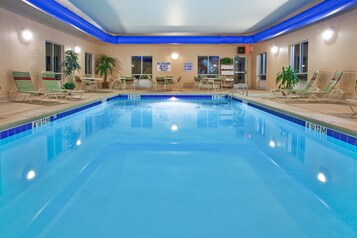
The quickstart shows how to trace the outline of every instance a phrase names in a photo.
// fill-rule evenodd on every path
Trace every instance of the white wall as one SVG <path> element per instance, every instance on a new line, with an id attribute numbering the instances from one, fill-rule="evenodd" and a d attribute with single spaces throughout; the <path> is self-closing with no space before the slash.
<path id="1" fill-rule="evenodd" d="M 254 81 L 256 77 L 256 71 L 255 60 L 257 55 L 263 52 L 267 52 L 267 80 L 266 85 L 267 89 L 275 88 L 275 76 L 280 71 L 282 66 L 288 66 L 290 62 L 289 59 L 289 45 L 306 40 L 309 42 L 309 64 L 309 78 L 311 77 L 314 70 L 319 70 L 321 73 L 317 81 L 318 86 L 323 87 L 330 78 L 330 74 L 337 70 L 342 70 L 346 72 L 335 88 L 340 88 L 347 92 L 345 96 L 348 97 L 352 95 L 355 74 L 349 72 L 352 71 L 357 71 L 357 49 L 356 45 L 357 39 L 357 10 L 353 10 L 342 15 L 337 16 L 286 35 L 281 36 L 261 43 L 255 44 L 251 64 L 253 65 L 251 74 Z M 333 28 L 337 34 L 335 40 L 328 43 L 324 42 L 321 36 L 324 30 L 330 27 Z M 279 51 L 277 55 L 273 55 L 269 49 L 274 45 L 279 46 Z"/>
<path id="2" fill-rule="evenodd" d="M 238 45 L 179 45 L 175 44 L 159 45 L 108 45 L 100 46 L 100 52 L 111 56 L 117 58 L 120 63 L 119 73 L 122 75 L 131 75 L 131 56 L 153 56 L 153 77 L 159 76 L 172 75 L 176 79 L 180 76 L 182 76 L 182 81 L 185 87 L 189 87 L 193 85 L 193 77 L 197 75 L 197 60 L 198 56 L 219 56 L 220 58 L 229 57 L 234 57 L 236 54 Z M 156 67 L 156 62 L 171 62 L 171 66 L 172 70 L 169 72 L 157 72 Z M 193 70 L 190 72 L 185 72 L 183 67 L 184 62 L 193 62 Z M 180 55 L 179 59 L 173 61 L 170 57 L 174 51 Z"/>
<path id="3" fill-rule="evenodd" d="M 80 74 L 84 75 L 84 53 L 87 52 L 93 53 L 94 55 L 98 53 L 98 45 L 92 43 L 48 27 L 13 13 L 0 7 L 0 44 L 1 48 L 0 59 L 0 82 L 1 90 L 0 95 L 8 95 L 10 90 L 16 88 L 10 73 L 13 70 L 20 70 L 29 71 L 36 88 L 43 87 L 39 75 L 40 72 L 45 70 L 45 41 L 51 41 L 63 45 L 65 50 L 68 49 L 73 48 L 78 45 L 82 48 L 79 59 L 82 69 Z M 33 33 L 33 37 L 32 41 L 28 43 L 24 43 L 20 36 L 21 30 L 25 28 L 28 29 Z"/>
<path id="4" fill-rule="evenodd" d="M 176 78 L 182 75 L 185 86 L 193 85 L 193 76 L 197 75 L 197 55 L 217 55 L 221 57 L 232 57 L 236 55 L 237 45 L 125 45 L 95 44 L 48 27 L 13 13 L 4 9 L 0 8 L 0 43 L 1 47 L 0 62 L 0 85 L 2 89 L 0 95 L 8 95 L 10 89 L 14 88 L 14 84 L 9 72 L 13 70 L 25 70 L 30 71 L 36 87 L 41 87 L 42 83 L 38 77 L 39 72 L 45 69 L 45 41 L 49 40 L 64 45 L 66 50 L 77 45 L 82 48 L 80 55 L 80 63 L 82 67 L 81 75 L 84 75 L 84 52 L 89 52 L 94 54 L 103 53 L 115 57 L 119 60 L 121 66 L 118 70 L 121 75 L 131 75 L 131 56 L 138 55 L 152 55 L 154 63 L 153 73 L 155 77 L 163 74 L 156 71 L 156 61 L 171 61 L 173 70 L 169 74 Z M 275 76 L 282 66 L 289 66 L 289 45 L 305 40 L 309 40 L 309 78 L 313 71 L 318 70 L 327 74 L 321 74 L 318 80 L 318 86 L 323 86 L 330 77 L 327 73 L 332 73 L 336 70 L 357 71 L 357 49 L 355 45 L 357 41 L 357 9 L 343 14 L 288 34 L 254 45 L 254 51 L 247 52 L 248 64 L 248 83 L 251 89 L 256 87 L 256 55 L 264 52 L 268 52 L 268 59 L 266 89 L 275 88 Z M 352 95 L 354 80 L 354 75 L 346 73 L 337 87 L 347 91 L 346 98 Z M 321 39 L 321 34 L 328 26 L 336 29 L 337 37 L 334 42 L 326 43 Z M 29 44 L 23 44 L 18 36 L 22 28 L 28 28 L 33 32 L 34 38 Z M 193 72 L 183 72 L 183 62 L 193 62 Z M 278 45 L 280 49 L 278 55 L 272 55 L 269 48 L 274 45 Z M 174 62 L 170 57 L 172 52 L 180 53 L 180 58 Z M 250 45 L 245 48 L 250 49 Z"/>

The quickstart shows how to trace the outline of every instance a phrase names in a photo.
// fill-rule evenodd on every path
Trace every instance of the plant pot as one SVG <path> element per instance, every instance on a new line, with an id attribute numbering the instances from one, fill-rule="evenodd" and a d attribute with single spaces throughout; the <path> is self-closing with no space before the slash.
<path id="1" fill-rule="evenodd" d="M 72 90 L 77 86 L 73 83 L 69 82 L 66 83 L 62 86 L 66 89 Z"/>
<path id="2" fill-rule="evenodd" d="M 109 87 L 109 82 L 105 81 L 106 82 L 102 82 L 102 88 L 104 89 L 108 89 Z"/>

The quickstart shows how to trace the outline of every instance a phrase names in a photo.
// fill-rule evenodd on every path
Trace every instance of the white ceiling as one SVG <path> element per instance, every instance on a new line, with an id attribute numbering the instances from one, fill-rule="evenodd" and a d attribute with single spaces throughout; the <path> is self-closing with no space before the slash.
<path id="1" fill-rule="evenodd" d="M 321 1 L 311 0 L 216 0 L 109 0 L 57 0 L 57 2 L 65 6 L 86 20 L 109 33 L 116 34 L 198 34 L 241 34 L 257 32 L 306 7 L 312 4 Z"/>

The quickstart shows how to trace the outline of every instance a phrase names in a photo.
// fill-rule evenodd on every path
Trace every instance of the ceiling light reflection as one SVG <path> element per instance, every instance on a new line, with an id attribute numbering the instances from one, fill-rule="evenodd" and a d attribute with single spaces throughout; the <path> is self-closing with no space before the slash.
<path id="1" fill-rule="evenodd" d="M 176 125 L 172 125 L 170 129 L 173 131 L 177 131 L 178 130 L 178 126 Z"/>
<path id="2" fill-rule="evenodd" d="M 276 146 L 276 145 L 275 141 L 271 140 L 270 139 L 269 145 L 271 148 L 275 148 Z"/>
<path id="3" fill-rule="evenodd" d="M 35 178 L 36 176 L 36 174 L 34 170 L 29 170 L 27 174 L 26 173 L 26 178 L 27 180 L 31 180 Z"/>
<path id="4" fill-rule="evenodd" d="M 317 178 L 320 182 L 325 183 L 327 182 L 327 179 L 325 174 L 321 172 L 319 172 L 317 176 Z"/>

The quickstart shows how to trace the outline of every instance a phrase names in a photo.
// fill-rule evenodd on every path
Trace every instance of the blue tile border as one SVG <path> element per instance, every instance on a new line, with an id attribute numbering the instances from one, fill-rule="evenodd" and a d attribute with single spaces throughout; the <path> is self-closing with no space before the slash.
<path id="1" fill-rule="evenodd" d="M 33 129 L 32 128 L 32 122 L 31 122 L 21 125 L 5 130 L 1 131 L 0 134 L 0 140 L 8 137 L 25 131 Z"/>
<path id="2" fill-rule="evenodd" d="M 119 95 L 112 97 L 108 98 L 107 101 L 120 100 L 132 100 L 130 99 L 137 100 L 147 101 L 154 100 L 168 100 L 172 98 L 174 98 L 182 100 L 222 100 L 227 99 L 227 95 L 222 94 L 218 94 L 216 95 L 220 97 L 218 98 L 214 98 L 215 95 L 210 94 L 208 95 L 194 95 L 174 94 L 135 94 L 132 96 L 137 96 L 135 97 L 129 97 L 133 95 Z"/>
<path id="3" fill-rule="evenodd" d="M 108 98 L 107 97 L 107 102 L 115 100 L 128 100 L 128 95 L 119 95 L 115 96 L 112 97 Z"/>
<path id="4" fill-rule="evenodd" d="M 289 121 L 302 126 L 305 127 L 307 123 L 307 121 L 276 111 L 250 102 L 246 103 L 252 107 L 268 113 L 281 118 Z M 344 133 L 328 128 L 327 129 L 327 135 L 338 140 L 342 141 L 354 146 L 357 146 L 357 138 L 353 136 Z M 243 100 L 237 99 L 235 100 L 239 101 Z"/>
<path id="5" fill-rule="evenodd" d="M 33 123 L 36 121 L 43 119 L 44 118 L 40 118 L 30 122 L 14 127 L 0 131 L 0 140 L 2 140 L 14 135 L 33 129 Z M 66 117 L 73 114 L 84 110 L 98 105 L 102 104 L 102 101 L 100 100 L 80 107 L 63 112 L 49 116 L 50 120 L 50 122 Z"/>
<path id="6" fill-rule="evenodd" d="M 174 98 L 184 100 L 221 100 L 228 99 L 228 95 L 215 94 L 205 95 L 186 95 L 180 94 L 150 95 L 142 95 L 138 94 L 137 97 L 133 97 L 134 100 L 151 101 L 149 100 L 168 100 L 174 97 Z M 306 126 L 307 121 L 277 111 L 258 105 L 254 103 L 248 102 L 247 105 L 260 110 L 281 118 L 302 126 Z M 68 116 L 95 106 L 102 104 L 102 99 L 83 106 L 49 116 L 51 122 Z M 4 139 L 9 137 L 32 129 L 34 121 L 32 121 L 21 125 L 1 131 L 0 132 L 0 140 Z M 327 129 L 327 135 L 338 140 L 342 141 L 354 146 L 357 146 L 357 138 L 353 136 L 328 128 Z M 115 95 L 117 96 L 110 97 L 106 99 L 107 102 L 119 100 L 129 100 L 130 95 Z M 243 100 L 233 97 L 232 100 L 238 102 L 243 103 Z M 35 120 L 36 121 L 40 119 Z"/>
<path id="7" fill-rule="evenodd" d="M 73 109 L 50 116 L 50 120 L 51 122 L 68 116 L 73 114 L 87 109 L 98 105 L 102 104 L 102 101 L 97 101 L 92 103 L 91 103 L 81 107 Z"/>
<path id="8" fill-rule="evenodd" d="M 237 101 L 241 103 L 243 103 L 243 100 L 236 98 L 232 97 L 233 102 L 234 101 Z M 227 97 L 228 99 L 228 96 Z"/>
<path id="9" fill-rule="evenodd" d="M 167 100 L 173 98 L 184 100 L 212 100 L 212 95 L 177 95 L 171 94 L 173 95 L 141 95 L 141 100 L 147 101 L 148 100 Z"/>
<path id="10" fill-rule="evenodd" d="M 168 100 L 174 97 L 178 99 L 187 100 L 214 100 L 212 95 L 192 95 L 174 94 L 166 95 L 136 95 L 139 97 L 134 97 L 135 100 L 141 100 L 145 101 L 152 100 Z M 33 123 L 38 120 L 43 119 L 41 118 L 30 122 L 11 128 L 0 131 L 0 140 L 4 139 L 9 137 L 31 129 L 33 128 Z M 76 108 L 55 114 L 49 116 L 50 122 L 56 121 L 57 120 L 87 109 L 98 105 L 102 104 L 102 100 L 101 100 Z M 107 102 L 118 100 L 129 100 L 129 95 L 122 95 L 120 94 L 106 99 Z M 215 100 L 227 99 L 227 95 L 223 95 L 217 94 L 221 97 Z"/>

